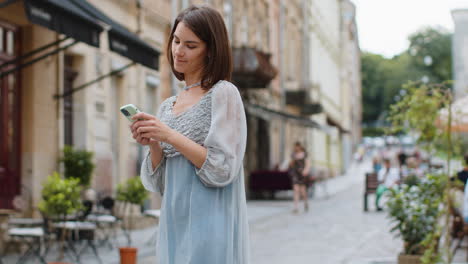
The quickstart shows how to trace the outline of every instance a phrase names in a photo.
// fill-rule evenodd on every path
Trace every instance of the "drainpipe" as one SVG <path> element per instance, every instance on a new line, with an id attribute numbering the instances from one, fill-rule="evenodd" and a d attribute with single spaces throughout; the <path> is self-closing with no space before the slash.
<path id="1" fill-rule="evenodd" d="M 280 12 L 279 13 L 279 54 L 280 54 L 279 58 L 280 84 L 280 109 L 284 111 L 286 103 L 285 97 L 284 78 L 284 65 L 283 61 L 284 51 L 284 24 L 285 20 L 284 7 L 284 0 L 280 0 L 279 5 Z M 280 159 L 285 161 L 285 123 L 282 123 L 280 129 Z"/>

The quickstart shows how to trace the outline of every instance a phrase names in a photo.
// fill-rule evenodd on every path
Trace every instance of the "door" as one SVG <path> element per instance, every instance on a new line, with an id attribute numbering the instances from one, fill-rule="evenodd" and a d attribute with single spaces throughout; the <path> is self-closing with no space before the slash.
<path id="1" fill-rule="evenodd" d="M 21 145 L 20 138 L 21 134 L 20 127 L 21 108 L 20 105 L 20 71 L 15 72 L 0 78 L 0 169 L 0 208 L 7 208 L 11 209 L 13 207 L 12 202 L 14 197 L 20 194 L 21 185 L 20 174 L 20 149 Z M 0 64 L 18 57 L 20 50 L 20 36 L 18 27 L 0 20 Z M 11 64 L 6 67 L 1 67 L 0 72 L 15 68 L 18 64 Z"/>

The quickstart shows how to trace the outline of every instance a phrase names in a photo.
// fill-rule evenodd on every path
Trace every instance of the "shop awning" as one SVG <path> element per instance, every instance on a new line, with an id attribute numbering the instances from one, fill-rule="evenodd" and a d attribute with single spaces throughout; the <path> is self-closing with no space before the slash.
<path id="1" fill-rule="evenodd" d="M 126 28 L 110 18 L 91 4 L 84 0 L 67 0 L 70 1 L 97 20 L 101 21 L 110 27 L 108 34 L 109 49 L 140 64 L 156 70 L 159 68 L 159 57 L 160 53 L 142 40 L 135 34 L 126 29 Z"/>
<path id="2" fill-rule="evenodd" d="M 31 22 L 48 28 L 72 38 L 78 41 L 86 43 L 95 47 L 99 47 L 99 34 L 106 28 L 108 35 L 109 49 L 133 61 L 153 69 L 158 70 L 159 66 L 159 57 L 160 53 L 123 26 L 111 19 L 101 11 L 85 0 L 25 0 L 25 8 L 27 16 Z"/>
<path id="3" fill-rule="evenodd" d="M 267 120 L 278 119 L 282 120 L 286 122 L 291 122 L 301 126 L 318 129 L 327 133 L 331 132 L 328 126 L 321 125 L 314 121 L 305 117 L 299 116 L 284 112 L 276 110 L 271 109 L 266 107 L 255 104 L 244 102 L 245 109 L 250 115 L 258 117 Z"/>
<path id="4" fill-rule="evenodd" d="M 82 10 L 71 1 L 67 0 L 25 0 L 24 3 L 25 10 L 28 18 L 31 22 L 48 28 L 52 30 L 73 38 L 74 39 L 86 43 L 95 47 L 99 47 L 99 35 L 104 29 L 102 25 L 100 25 L 96 19 Z"/>

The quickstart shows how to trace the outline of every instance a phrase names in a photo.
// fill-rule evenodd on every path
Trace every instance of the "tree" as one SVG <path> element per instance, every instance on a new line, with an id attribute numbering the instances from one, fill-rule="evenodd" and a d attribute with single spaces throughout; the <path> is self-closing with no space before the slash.
<path id="1" fill-rule="evenodd" d="M 430 83 L 441 83 L 451 79 L 452 75 L 451 63 L 451 33 L 441 28 L 425 28 L 416 32 L 409 36 L 410 45 L 408 49 L 400 54 L 390 59 L 385 58 L 381 55 L 364 52 L 361 57 L 361 61 L 363 100 L 363 122 L 366 124 L 373 124 L 377 121 L 381 120 L 385 120 L 390 105 L 398 101 L 405 95 L 405 91 L 402 86 L 409 81 L 420 81 L 425 79 Z"/>
<path id="2" fill-rule="evenodd" d="M 452 79 L 452 71 L 451 40 L 452 34 L 445 29 L 440 27 L 433 28 L 431 27 L 426 27 L 416 32 L 409 36 L 410 45 L 408 49 L 408 52 L 411 56 L 410 66 L 419 70 L 427 76 L 430 83 L 440 83 Z"/>

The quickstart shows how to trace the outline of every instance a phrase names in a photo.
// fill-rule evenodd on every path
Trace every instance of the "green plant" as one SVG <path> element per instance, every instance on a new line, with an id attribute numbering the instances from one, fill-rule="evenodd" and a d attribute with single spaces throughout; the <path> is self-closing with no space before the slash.
<path id="1" fill-rule="evenodd" d="M 451 264 L 452 256 L 450 248 L 451 241 L 450 232 L 451 227 L 449 207 L 450 203 L 450 193 L 453 183 L 449 180 L 452 174 L 451 165 L 456 150 L 454 146 L 457 139 L 453 136 L 452 129 L 453 124 L 452 117 L 452 97 L 451 90 L 446 86 L 452 82 L 445 82 L 441 84 L 427 84 L 410 82 L 403 87 L 405 96 L 399 101 L 391 106 L 389 120 L 392 124 L 391 133 L 400 132 L 412 133 L 417 136 L 419 145 L 426 149 L 430 155 L 441 152 L 446 158 L 445 172 L 437 176 L 443 184 L 441 188 L 435 186 L 424 188 L 418 191 L 423 200 L 415 197 L 413 204 L 417 208 L 431 206 L 419 211 L 415 217 L 413 213 L 411 218 L 398 218 L 402 221 L 411 222 L 411 226 L 418 226 L 421 221 L 426 224 L 425 220 L 435 218 L 435 224 L 427 230 L 426 237 L 421 241 L 420 235 L 417 239 L 406 241 L 407 237 L 403 237 L 405 244 L 409 242 L 414 245 L 417 241 L 418 248 L 405 247 L 405 251 L 423 253 L 422 263 L 436 263 L 440 261 Z M 394 193 L 389 202 L 396 207 L 395 203 L 400 198 Z M 436 215 L 434 211 L 429 209 L 439 208 Z M 407 190 L 403 189 L 403 195 L 413 187 Z M 433 196 L 430 200 L 426 193 Z M 442 247 L 438 245 L 443 241 Z M 393 212 L 393 218 L 397 213 Z"/>
<path id="2" fill-rule="evenodd" d="M 117 200 L 130 203 L 133 204 L 141 205 L 148 197 L 148 193 L 141 182 L 140 177 L 129 178 L 124 184 L 119 184 L 117 188 Z"/>
<path id="3" fill-rule="evenodd" d="M 54 172 L 52 175 L 48 176 L 47 180 L 44 184 L 41 193 L 42 199 L 39 204 L 39 210 L 49 217 L 58 218 L 66 216 L 74 213 L 82 208 L 80 197 L 81 188 L 79 185 L 79 180 L 71 178 L 72 179 L 62 179 L 58 173 Z"/>
<path id="4" fill-rule="evenodd" d="M 93 153 L 85 150 L 79 150 L 75 149 L 71 146 L 65 146 L 63 150 L 63 156 L 58 161 L 63 163 L 65 168 L 65 172 L 64 174 L 65 178 L 74 178 L 79 180 L 81 185 L 85 186 L 89 186 L 91 179 L 92 173 L 95 167 L 93 160 Z"/>
<path id="5" fill-rule="evenodd" d="M 446 178 L 442 175 L 433 175 L 429 174 L 426 178 L 416 181 L 412 179 L 407 182 L 411 184 L 403 184 L 400 189 L 391 189 L 389 193 L 389 199 L 387 203 L 388 212 L 393 224 L 391 231 L 397 233 L 397 236 L 402 238 L 404 242 L 404 253 L 412 255 L 422 255 L 427 248 L 424 242 L 428 235 L 432 234 L 436 229 L 440 212 L 440 204 L 443 200 L 443 193 L 446 183 Z"/>

